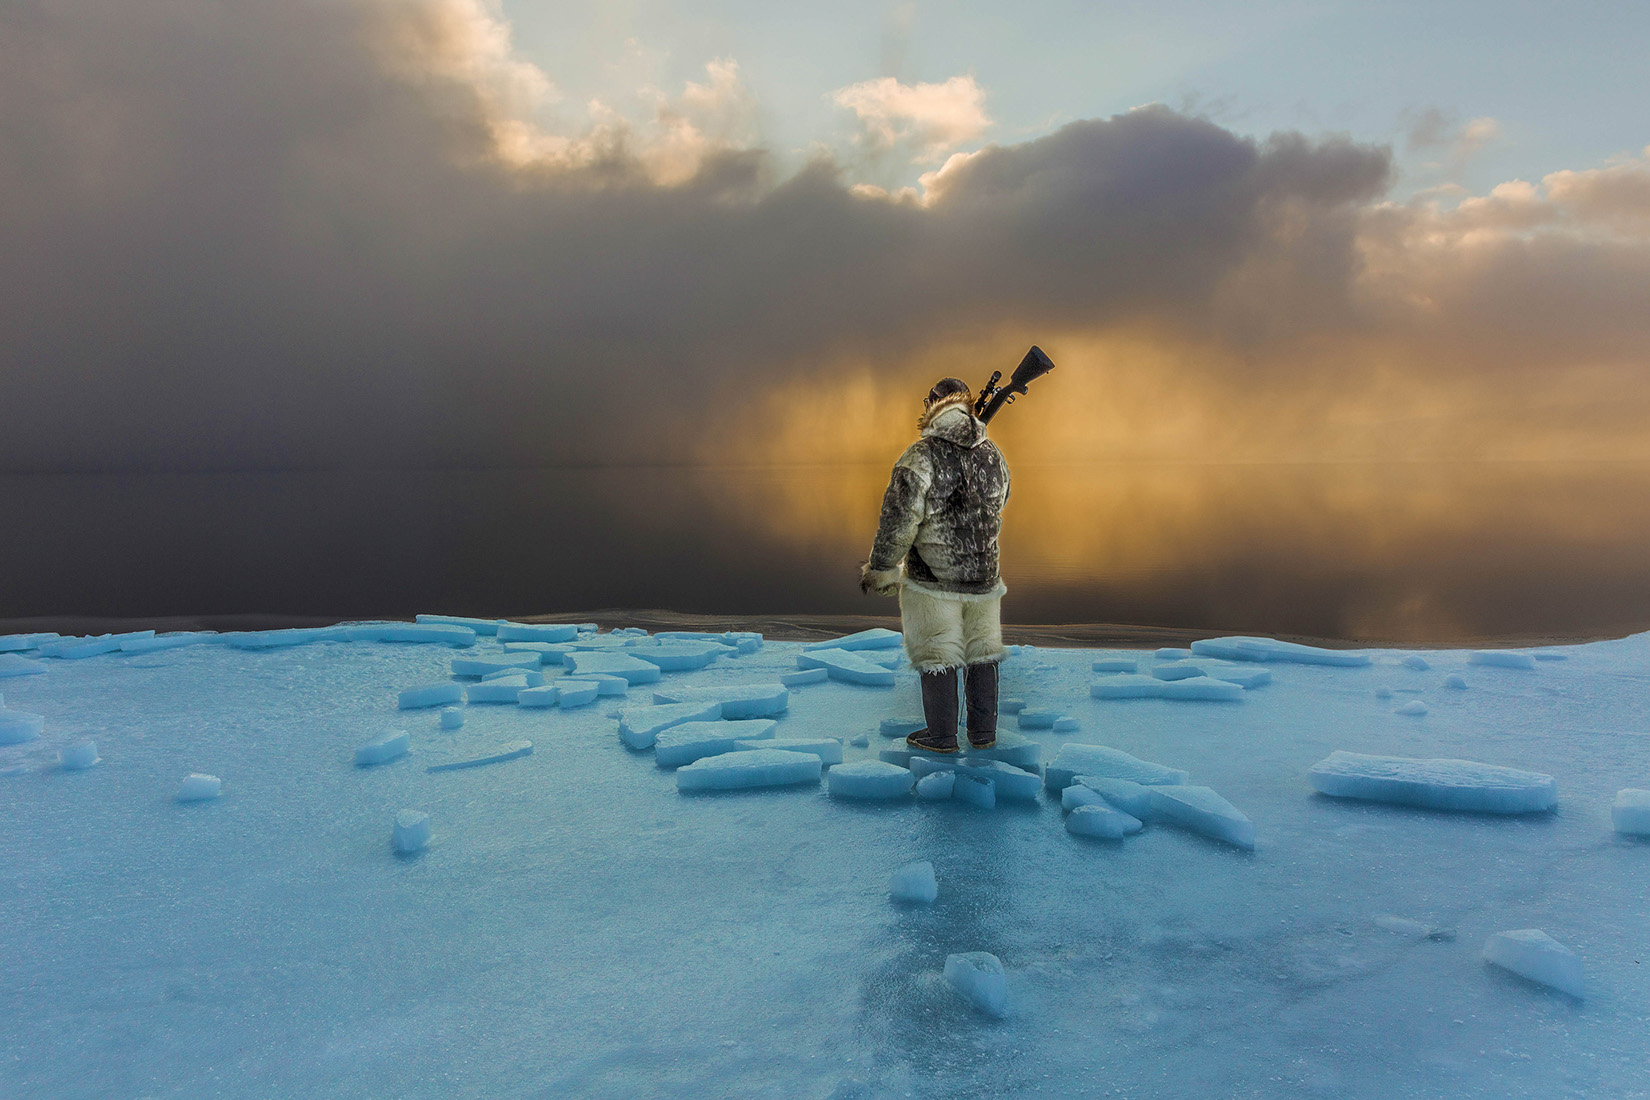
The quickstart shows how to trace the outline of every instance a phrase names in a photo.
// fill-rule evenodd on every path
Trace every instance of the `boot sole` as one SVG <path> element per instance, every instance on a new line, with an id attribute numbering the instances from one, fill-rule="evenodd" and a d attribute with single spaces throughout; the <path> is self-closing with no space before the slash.
<path id="1" fill-rule="evenodd" d="M 970 739 L 969 744 L 971 748 L 978 749 L 989 749 L 994 747 L 996 743 L 996 739 L 994 738 L 988 741 L 975 741 Z"/>
<path id="2" fill-rule="evenodd" d="M 946 748 L 935 747 L 915 741 L 908 736 L 906 740 L 909 747 L 923 751 L 938 754 L 954 754 L 959 751 L 957 746 Z"/>

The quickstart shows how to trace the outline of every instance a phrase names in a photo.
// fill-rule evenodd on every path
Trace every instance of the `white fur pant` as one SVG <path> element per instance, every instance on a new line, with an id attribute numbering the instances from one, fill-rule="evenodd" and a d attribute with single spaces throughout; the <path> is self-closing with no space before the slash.
<path id="1" fill-rule="evenodd" d="M 936 672 L 969 664 L 1000 661 L 1006 654 L 1003 646 L 1000 619 L 1001 594 L 980 595 L 937 593 L 905 583 L 900 586 L 899 598 L 905 649 L 911 664 L 921 672 Z"/>

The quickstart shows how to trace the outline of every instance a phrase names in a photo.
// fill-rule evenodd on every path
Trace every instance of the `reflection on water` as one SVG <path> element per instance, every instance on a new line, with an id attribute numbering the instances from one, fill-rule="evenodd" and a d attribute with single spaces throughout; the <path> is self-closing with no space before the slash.
<path id="1" fill-rule="evenodd" d="M 869 548 L 887 468 L 879 467 L 665 468 L 0 477 L 0 618 L 58 614 L 139 615 L 262 612 L 348 616 L 403 614 L 432 609 L 490 615 L 637 606 L 732 614 L 893 613 L 893 605 L 859 595 L 856 565 Z M 1650 626 L 1650 467 L 1619 464 L 1300 465 L 1017 465 L 1003 535 L 1006 619 L 1017 622 L 1109 622 L 1424 642 L 1491 636 L 1595 636 Z"/>

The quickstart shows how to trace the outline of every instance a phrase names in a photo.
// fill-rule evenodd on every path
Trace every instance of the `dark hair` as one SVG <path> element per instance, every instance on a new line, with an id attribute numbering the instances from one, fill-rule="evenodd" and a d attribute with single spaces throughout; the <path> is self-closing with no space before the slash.
<path id="1" fill-rule="evenodd" d="M 925 404 L 931 406 L 955 394 L 973 395 L 971 388 L 965 381 L 952 377 L 942 379 L 933 386 L 925 400 Z"/>

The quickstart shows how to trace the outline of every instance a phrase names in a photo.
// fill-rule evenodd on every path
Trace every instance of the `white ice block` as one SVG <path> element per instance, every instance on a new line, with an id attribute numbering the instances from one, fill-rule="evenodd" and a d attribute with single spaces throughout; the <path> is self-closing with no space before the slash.
<path id="1" fill-rule="evenodd" d="M 470 685 L 464 690 L 467 704 L 516 704 L 521 691 L 526 690 L 533 686 L 524 675 L 510 675 Z"/>
<path id="2" fill-rule="evenodd" d="M 354 755 L 355 765 L 364 767 L 382 764 L 396 759 L 408 753 L 410 746 L 410 737 L 407 731 L 391 731 L 357 748 Z"/>
<path id="3" fill-rule="evenodd" d="M 557 706 L 563 681 L 557 683 L 524 688 L 515 695 L 518 706 L 530 709 L 542 709 Z"/>
<path id="4" fill-rule="evenodd" d="M 574 676 L 589 673 L 619 676 L 632 685 L 659 681 L 661 674 L 660 667 L 627 653 L 600 651 L 581 651 L 569 652 L 563 660 Z"/>
<path id="5" fill-rule="evenodd" d="M 1468 656 L 1469 664 L 1481 666 L 1528 670 L 1536 668 L 1534 657 L 1527 653 L 1508 650 L 1480 650 L 1470 652 Z"/>
<path id="6" fill-rule="evenodd" d="M 1146 785 L 1184 784 L 1188 776 L 1187 772 L 1139 759 L 1125 752 L 1104 746 L 1075 743 L 1068 743 L 1061 746 L 1055 758 L 1045 769 L 1045 787 L 1051 791 L 1061 791 L 1079 775 L 1128 779 Z"/>
<path id="7" fill-rule="evenodd" d="M 83 770 L 91 768 L 100 762 L 96 742 L 89 740 L 63 748 L 59 753 L 59 766 L 64 770 Z"/>
<path id="8" fill-rule="evenodd" d="M 197 773 L 190 773 L 183 781 L 175 797 L 177 802 L 189 802 L 213 800 L 220 796 L 222 783 L 220 777 Z"/>
<path id="9" fill-rule="evenodd" d="M 950 799 L 953 793 L 955 777 L 953 770 L 943 770 L 924 775 L 916 780 L 915 791 L 917 798 L 926 800 L 943 800 Z"/>
<path id="10" fill-rule="evenodd" d="M 556 686 L 558 690 L 556 704 L 559 709 L 573 709 L 595 703 L 601 694 L 601 683 L 597 681 L 571 678 L 567 678 L 557 681 Z"/>
<path id="11" fill-rule="evenodd" d="M 738 748 L 759 748 L 764 747 L 788 751 L 810 753 L 818 756 L 824 765 L 829 766 L 842 763 L 844 758 L 842 741 L 832 738 L 774 738 L 765 743 L 740 741 Z"/>
<path id="12" fill-rule="evenodd" d="M 403 690 L 398 697 L 398 708 L 405 710 L 447 705 L 462 702 L 464 694 L 464 686 L 459 683 L 447 681 Z"/>
<path id="13" fill-rule="evenodd" d="M 1556 804 L 1556 782 L 1551 775 L 1458 759 L 1419 759 L 1369 755 L 1337 751 L 1311 768 L 1309 775 L 1313 789 L 1330 796 L 1396 803 L 1438 810 L 1495 813 L 1525 813 L 1551 810 Z"/>
<path id="14" fill-rule="evenodd" d="M 1367 653 L 1341 650 L 1333 650 L 1259 637 L 1233 636 L 1195 641 L 1190 648 L 1193 655 L 1241 661 L 1292 663 L 1346 667 L 1360 667 L 1370 665 L 1371 659 Z"/>
<path id="15" fill-rule="evenodd" d="M 861 800 L 901 799 L 911 791 L 915 778 L 909 770 L 881 761 L 866 760 L 836 766 L 830 769 L 827 776 L 829 794 L 834 797 Z"/>
<path id="16" fill-rule="evenodd" d="M 869 686 L 892 686 L 895 681 L 895 671 L 876 664 L 853 652 L 836 648 L 827 648 L 802 652 L 796 659 L 799 669 L 808 669 L 822 667 L 826 669 L 831 680 Z"/>
<path id="17" fill-rule="evenodd" d="M 0 745 L 8 745 L 25 743 L 37 739 L 44 727 L 44 716 L 22 711 L 0 708 Z"/>
<path id="18" fill-rule="evenodd" d="M 689 721 L 658 731 L 654 745 L 656 766 L 667 768 L 684 766 L 704 757 L 721 755 L 739 749 L 742 741 L 752 743 L 746 747 L 759 747 L 754 742 L 772 739 L 777 722 L 766 719 Z"/>
<path id="19" fill-rule="evenodd" d="M 932 862 L 919 861 L 904 865 L 894 871 L 890 878 L 889 889 L 892 900 L 901 902 L 931 904 L 937 897 L 937 880 Z"/>
<path id="20" fill-rule="evenodd" d="M 463 727 L 465 720 L 465 713 L 461 708 L 453 706 L 443 707 L 440 713 L 440 727 L 445 730 L 453 730 Z"/>
<path id="21" fill-rule="evenodd" d="M 624 708 L 619 713 L 619 734 L 624 743 L 633 749 L 642 750 L 652 748 L 659 733 L 665 729 L 688 722 L 717 720 L 722 716 L 721 704 L 717 702 L 696 703 L 659 704 Z"/>
<path id="22" fill-rule="evenodd" d="M 829 678 L 828 669 L 821 667 L 812 669 L 802 670 L 781 674 L 780 682 L 788 688 L 804 686 L 824 682 Z"/>
<path id="23" fill-rule="evenodd" d="M 22 656 L 17 653 L 0 653 L 0 678 L 45 674 L 49 668 L 41 661 Z"/>
<path id="24" fill-rule="evenodd" d="M 1499 932 L 1489 937 L 1482 952 L 1485 961 L 1532 981 L 1560 991 L 1578 999 L 1585 998 L 1585 987 L 1583 969 L 1580 957 L 1540 929 L 1532 928 Z"/>
<path id="25" fill-rule="evenodd" d="M 525 624 L 503 621 L 498 624 L 496 632 L 500 642 L 531 642 L 560 643 L 571 642 L 577 638 L 579 628 L 574 624 Z"/>
<path id="26" fill-rule="evenodd" d="M 793 785 L 818 782 L 823 764 L 819 757 L 812 754 L 770 749 L 753 749 L 736 751 L 699 759 L 678 769 L 676 773 L 678 791 L 724 790 Z"/>
<path id="27" fill-rule="evenodd" d="M 978 1010 L 989 1016 L 1000 1018 L 1007 1013 L 1006 975 L 1000 959 L 988 952 L 971 952 L 948 955 L 944 969 L 944 977 L 947 983 Z"/>
<path id="28" fill-rule="evenodd" d="M 492 672 L 507 669 L 538 669 L 541 665 L 541 655 L 536 652 L 511 652 L 500 656 L 488 657 L 465 657 L 453 658 L 450 666 L 453 675 L 478 678 Z"/>
<path id="29" fill-rule="evenodd" d="M 809 644 L 803 648 L 808 652 L 832 649 L 839 649 L 847 651 L 887 649 L 896 648 L 902 644 L 904 638 L 900 632 L 882 628 L 873 628 L 834 639 Z"/>
<path id="30" fill-rule="evenodd" d="M 1142 830 L 1142 822 L 1134 817 L 1101 802 L 1102 803 L 1078 806 L 1066 817 L 1065 826 L 1067 831 L 1074 835 L 1094 838 L 1119 839 Z"/>
<path id="31" fill-rule="evenodd" d="M 730 719 L 776 718 L 788 712 L 789 692 L 782 682 L 770 682 L 705 686 L 698 685 L 666 684 L 653 689 L 653 698 L 655 703 L 721 703 L 723 717 Z"/>
<path id="32" fill-rule="evenodd" d="M 1121 811 L 1142 821 L 1150 820 L 1151 792 L 1152 787 L 1126 779 L 1103 776 L 1076 775 L 1072 786 L 1066 787 L 1067 792 L 1075 786 L 1090 790 Z"/>
<path id="33" fill-rule="evenodd" d="M 1199 786 L 1170 785 L 1152 787 L 1149 792 L 1151 817 L 1155 821 L 1171 822 L 1198 833 L 1246 849 L 1254 849 L 1255 831 L 1252 822 L 1211 788 Z"/>
<path id="34" fill-rule="evenodd" d="M 421 850 L 429 844 L 431 837 L 431 825 L 429 815 L 424 812 L 408 809 L 403 809 L 397 813 L 392 829 L 392 846 L 397 853 L 410 854 Z"/>
<path id="35" fill-rule="evenodd" d="M 1640 836 L 1650 836 L 1650 790 L 1628 788 L 1618 791 L 1611 809 L 1612 826 L 1615 832 L 1625 835 Z"/>

